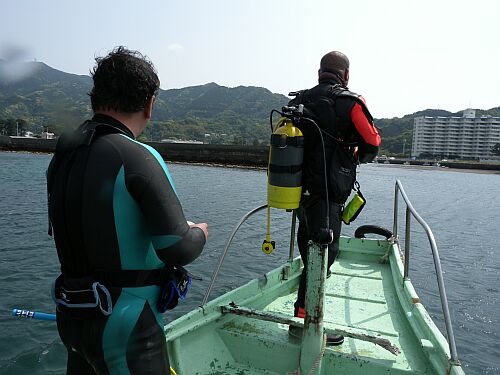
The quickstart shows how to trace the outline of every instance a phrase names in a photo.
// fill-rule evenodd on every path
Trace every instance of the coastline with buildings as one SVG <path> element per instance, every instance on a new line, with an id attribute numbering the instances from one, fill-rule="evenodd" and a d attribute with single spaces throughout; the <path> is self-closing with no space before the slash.
<path id="1" fill-rule="evenodd" d="M 422 116 L 414 118 L 413 137 L 410 158 L 397 158 L 381 154 L 374 162 L 379 163 L 397 165 L 404 167 L 424 167 L 428 168 L 443 167 L 455 170 L 465 170 L 500 171 L 500 155 L 494 155 L 493 149 L 496 145 L 500 145 L 500 117 L 488 116 L 476 116 L 475 109 L 465 109 L 462 117 L 454 116 Z M 269 147 L 264 145 L 231 145 L 205 144 L 201 142 L 187 141 L 181 142 L 168 139 L 158 142 L 144 142 L 157 150 L 165 160 L 173 162 L 198 163 L 216 165 L 261 168 L 267 167 Z M 42 138 L 10 136 L 0 136 L 0 150 L 50 153 L 54 152 L 57 140 L 52 133 L 46 133 Z"/>
<path id="2" fill-rule="evenodd" d="M 149 142 L 144 142 L 157 150 L 165 160 L 172 162 L 208 164 L 226 166 L 236 166 L 256 168 L 267 168 L 269 147 L 265 146 L 235 145 L 224 145 L 181 143 Z M 447 168 L 460 171 L 471 170 L 478 170 L 495 173 L 500 172 L 500 159 L 486 162 L 477 161 L 439 160 L 434 158 L 413 160 L 389 157 L 383 155 L 377 158 L 376 163 L 397 166 L 403 168 L 436 168 L 443 169 Z M 53 153 L 58 139 L 46 139 L 0 136 L 0 151 L 24 152 Z"/>
<path id="3" fill-rule="evenodd" d="M 412 158 L 426 159 L 458 159 L 488 161 L 495 161 L 495 155 L 493 155 L 492 150 L 495 145 L 500 143 L 500 117 L 486 116 L 480 116 L 476 117 L 476 111 L 473 109 L 466 109 L 461 117 L 452 116 L 448 117 L 436 116 L 438 117 L 423 116 L 415 118 L 414 123 L 412 148 L 411 153 Z"/>

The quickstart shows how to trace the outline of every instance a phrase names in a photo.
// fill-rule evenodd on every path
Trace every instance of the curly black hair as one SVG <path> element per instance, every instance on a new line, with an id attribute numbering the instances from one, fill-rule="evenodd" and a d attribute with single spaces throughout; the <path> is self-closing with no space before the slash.
<path id="1" fill-rule="evenodd" d="M 132 51 L 122 46 L 114 48 L 106 57 L 99 57 L 95 59 L 96 64 L 91 72 L 93 80 L 94 86 L 89 94 L 93 111 L 104 110 L 114 110 L 119 112 L 130 113 L 138 112 L 144 110 L 148 101 L 153 95 L 157 96 L 160 83 L 156 70 L 151 61 L 137 51 Z"/>

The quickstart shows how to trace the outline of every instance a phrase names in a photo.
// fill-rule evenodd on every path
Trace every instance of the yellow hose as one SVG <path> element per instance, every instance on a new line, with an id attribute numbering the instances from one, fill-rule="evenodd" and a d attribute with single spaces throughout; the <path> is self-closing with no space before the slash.
<path id="1" fill-rule="evenodd" d="M 170 374 L 173 375 L 178 375 L 172 367 L 170 367 Z"/>
<path id="2" fill-rule="evenodd" d="M 267 211 L 267 223 L 266 240 L 267 242 L 271 242 L 270 231 L 270 207 L 268 204 Z"/>

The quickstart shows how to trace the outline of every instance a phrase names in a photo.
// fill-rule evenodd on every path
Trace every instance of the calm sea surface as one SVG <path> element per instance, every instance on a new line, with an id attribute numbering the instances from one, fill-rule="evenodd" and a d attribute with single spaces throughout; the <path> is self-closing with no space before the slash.
<path id="1" fill-rule="evenodd" d="M 392 229 L 392 206 L 395 179 L 401 180 L 415 208 L 433 229 L 439 249 L 459 354 L 467 374 L 500 374 L 500 174 L 462 173 L 437 168 L 413 169 L 383 165 L 363 165 L 359 171 L 359 180 L 368 204 L 355 225 L 343 228 L 343 234 L 352 234 L 356 226 L 373 223 Z M 0 153 L 0 374 L 65 374 L 66 353 L 57 335 L 55 323 L 11 318 L 11 309 L 15 307 L 50 312 L 55 310 L 49 295 L 50 284 L 58 273 L 58 263 L 53 242 L 47 235 L 45 172 L 51 156 L 19 153 Z M 195 283 L 186 302 L 164 318 L 166 322 L 190 310 L 200 304 L 215 265 L 227 239 L 238 220 L 252 208 L 265 203 L 266 174 L 262 171 L 173 164 L 169 166 L 187 218 L 196 222 L 205 221 L 209 223 L 209 240 L 202 256 L 188 268 L 204 279 Z M 290 216 L 276 211 L 273 215 L 273 239 L 279 244 L 277 249 L 270 257 L 262 253 L 260 247 L 265 234 L 265 213 L 257 213 L 239 230 L 212 294 L 212 298 L 276 267 L 287 259 Z M 410 275 L 417 292 L 439 328 L 445 332 L 430 250 L 423 231 L 414 223 L 412 233 L 412 253 Z M 404 212 L 401 206 L 400 232 L 404 232 Z"/>

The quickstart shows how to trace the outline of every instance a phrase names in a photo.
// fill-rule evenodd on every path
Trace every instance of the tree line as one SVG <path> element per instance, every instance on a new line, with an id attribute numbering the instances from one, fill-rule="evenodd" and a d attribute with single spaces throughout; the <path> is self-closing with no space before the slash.
<path id="1" fill-rule="evenodd" d="M 194 141 L 212 144 L 269 145 L 270 125 L 264 121 L 258 121 L 239 116 L 235 114 L 226 114 L 215 119 L 198 118 L 193 116 L 180 120 L 152 121 L 138 140 L 155 142 L 168 141 Z M 383 126 L 381 130 L 383 143 L 380 153 L 395 156 L 405 157 L 409 155 L 412 142 L 412 133 L 411 129 L 406 128 L 408 120 L 395 123 L 398 125 L 392 126 L 391 120 L 383 119 L 375 122 Z M 33 132 L 35 137 L 40 136 L 41 131 L 49 131 L 59 135 L 67 129 L 76 127 L 79 121 L 72 121 L 68 125 L 51 123 L 43 126 L 43 121 L 29 122 L 22 118 L 0 119 L 0 135 L 11 136 L 24 136 L 27 130 Z M 500 142 L 493 146 L 491 151 L 493 155 L 500 156 Z M 443 155 L 424 154 L 419 156 L 423 158 L 435 158 Z M 447 159 L 454 159 L 453 155 L 447 155 Z"/>
<path id="2" fill-rule="evenodd" d="M 23 136 L 27 130 L 27 121 L 23 119 L 18 119 L 10 118 L 8 119 L 0 119 L 0 135 L 11 136 Z"/>

